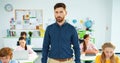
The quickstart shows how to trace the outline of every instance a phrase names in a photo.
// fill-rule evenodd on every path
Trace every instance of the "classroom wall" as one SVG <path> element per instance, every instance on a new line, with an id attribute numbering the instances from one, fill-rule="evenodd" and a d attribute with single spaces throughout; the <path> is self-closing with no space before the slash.
<path id="1" fill-rule="evenodd" d="M 119 30 L 120 24 L 120 0 L 113 0 L 113 4 L 112 13 L 112 22 L 111 29 L 112 27 L 111 32 L 111 41 L 114 45 L 115 43 L 116 48 L 115 52 L 119 52 L 120 54 L 120 33 L 119 35 L 120 29 Z"/>
<path id="2" fill-rule="evenodd" d="M 0 29 L 0 38 L 5 37 L 6 35 L 6 29 L 9 29 L 9 21 L 13 16 L 14 18 L 14 11 L 10 12 L 6 12 L 4 9 L 5 4 L 9 3 L 13 5 L 14 9 L 43 9 L 43 23 L 46 24 L 46 22 L 51 22 L 49 23 L 55 22 L 51 20 L 54 20 L 53 7 L 55 3 L 60 2 L 64 2 L 67 6 L 67 12 L 68 10 L 67 16 L 66 18 L 70 20 L 75 19 L 84 19 L 88 17 L 94 20 L 95 24 L 94 27 L 95 25 L 95 37 L 96 43 L 95 43 L 98 48 L 101 48 L 101 44 L 105 42 L 106 41 L 110 41 L 111 39 L 111 30 L 110 32 L 111 28 L 110 29 L 111 25 L 111 21 L 112 7 L 112 0 L 69 0 L 71 1 L 63 0 L 0 0 L 0 26 L 1 24 Z M 46 28 L 46 26 L 43 27 Z"/>

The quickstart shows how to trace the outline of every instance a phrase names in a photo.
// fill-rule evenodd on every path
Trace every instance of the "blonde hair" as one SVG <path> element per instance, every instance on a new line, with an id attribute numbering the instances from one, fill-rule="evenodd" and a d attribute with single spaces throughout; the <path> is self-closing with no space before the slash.
<path id="1" fill-rule="evenodd" d="M 8 48 L 10 47 L 5 47 L 1 49 L 0 50 L 0 57 L 3 57 L 10 56 L 10 58 L 11 60 L 13 56 L 12 49 Z"/>
<path id="2" fill-rule="evenodd" d="M 112 43 L 108 42 L 104 43 L 102 46 L 102 50 L 103 50 L 108 47 L 114 49 L 115 49 L 115 47 Z M 101 63 L 105 63 L 106 61 L 105 53 L 103 52 L 102 51 L 101 59 Z M 115 59 L 114 54 L 110 57 L 110 63 L 115 63 Z"/>

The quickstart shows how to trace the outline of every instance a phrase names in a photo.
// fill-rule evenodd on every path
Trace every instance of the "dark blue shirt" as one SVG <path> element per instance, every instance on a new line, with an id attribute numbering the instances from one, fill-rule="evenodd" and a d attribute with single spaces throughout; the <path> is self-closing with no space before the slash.
<path id="1" fill-rule="evenodd" d="M 26 39 L 26 43 L 27 45 L 31 45 L 31 37 L 27 38 Z"/>
<path id="2" fill-rule="evenodd" d="M 61 59 L 68 58 L 72 58 L 73 56 L 73 51 L 74 49 L 75 57 L 75 63 L 80 63 L 80 50 L 78 40 L 78 36 L 76 31 L 74 27 L 66 22 L 61 26 L 60 26 L 56 23 L 53 24 L 48 26 L 46 30 L 43 44 L 42 55 L 42 63 L 47 63 L 47 59 L 48 57 L 50 58 Z M 71 45 L 73 45 L 73 50 L 71 46 Z"/>

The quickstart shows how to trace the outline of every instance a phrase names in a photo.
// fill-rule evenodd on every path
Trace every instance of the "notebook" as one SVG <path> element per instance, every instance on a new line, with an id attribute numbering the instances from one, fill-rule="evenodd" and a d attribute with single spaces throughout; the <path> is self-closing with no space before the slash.
<path id="1" fill-rule="evenodd" d="M 22 51 L 13 51 L 13 59 L 20 60 L 27 60 L 29 58 L 29 54 L 28 51 L 24 50 L 20 50 Z"/>

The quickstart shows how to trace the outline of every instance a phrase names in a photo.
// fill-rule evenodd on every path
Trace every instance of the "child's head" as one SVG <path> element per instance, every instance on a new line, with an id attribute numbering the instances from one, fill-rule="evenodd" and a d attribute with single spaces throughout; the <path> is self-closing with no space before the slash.
<path id="1" fill-rule="evenodd" d="M 19 40 L 19 45 L 24 48 L 25 48 L 26 51 L 27 49 L 26 41 L 24 37 L 20 37 Z"/>
<path id="2" fill-rule="evenodd" d="M 85 34 L 84 37 L 84 42 L 89 42 L 90 38 L 89 34 Z"/>
<path id="3" fill-rule="evenodd" d="M 19 40 L 19 44 L 21 47 L 25 47 L 26 43 L 26 41 L 24 37 L 20 37 Z"/>
<path id="4" fill-rule="evenodd" d="M 12 58 L 13 54 L 12 51 L 13 50 L 8 47 L 5 47 L 1 49 L 0 52 L 0 59 L 2 62 L 3 63 L 9 63 L 9 62 Z"/>
<path id="5" fill-rule="evenodd" d="M 102 45 L 103 54 L 104 53 L 106 58 L 110 58 L 114 53 L 115 46 L 111 43 L 109 42 L 105 43 Z"/>
<path id="6" fill-rule="evenodd" d="M 85 45 L 89 42 L 90 38 L 89 34 L 85 34 L 83 38 L 84 38 L 83 45 L 83 51 L 85 52 L 87 48 L 87 45 Z"/>
<path id="7" fill-rule="evenodd" d="M 20 36 L 21 34 L 21 38 L 22 37 L 26 38 L 27 34 L 26 32 L 21 32 Z"/>
<path id="8" fill-rule="evenodd" d="M 101 63 L 105 63 L 106 59 L 110 59 L 110 63 L 115 63 L 114 55 L 114 51 L 115 47 L 112 43 L 108 42 L 104 43 L 102 46 L 102 50 Z"/>

